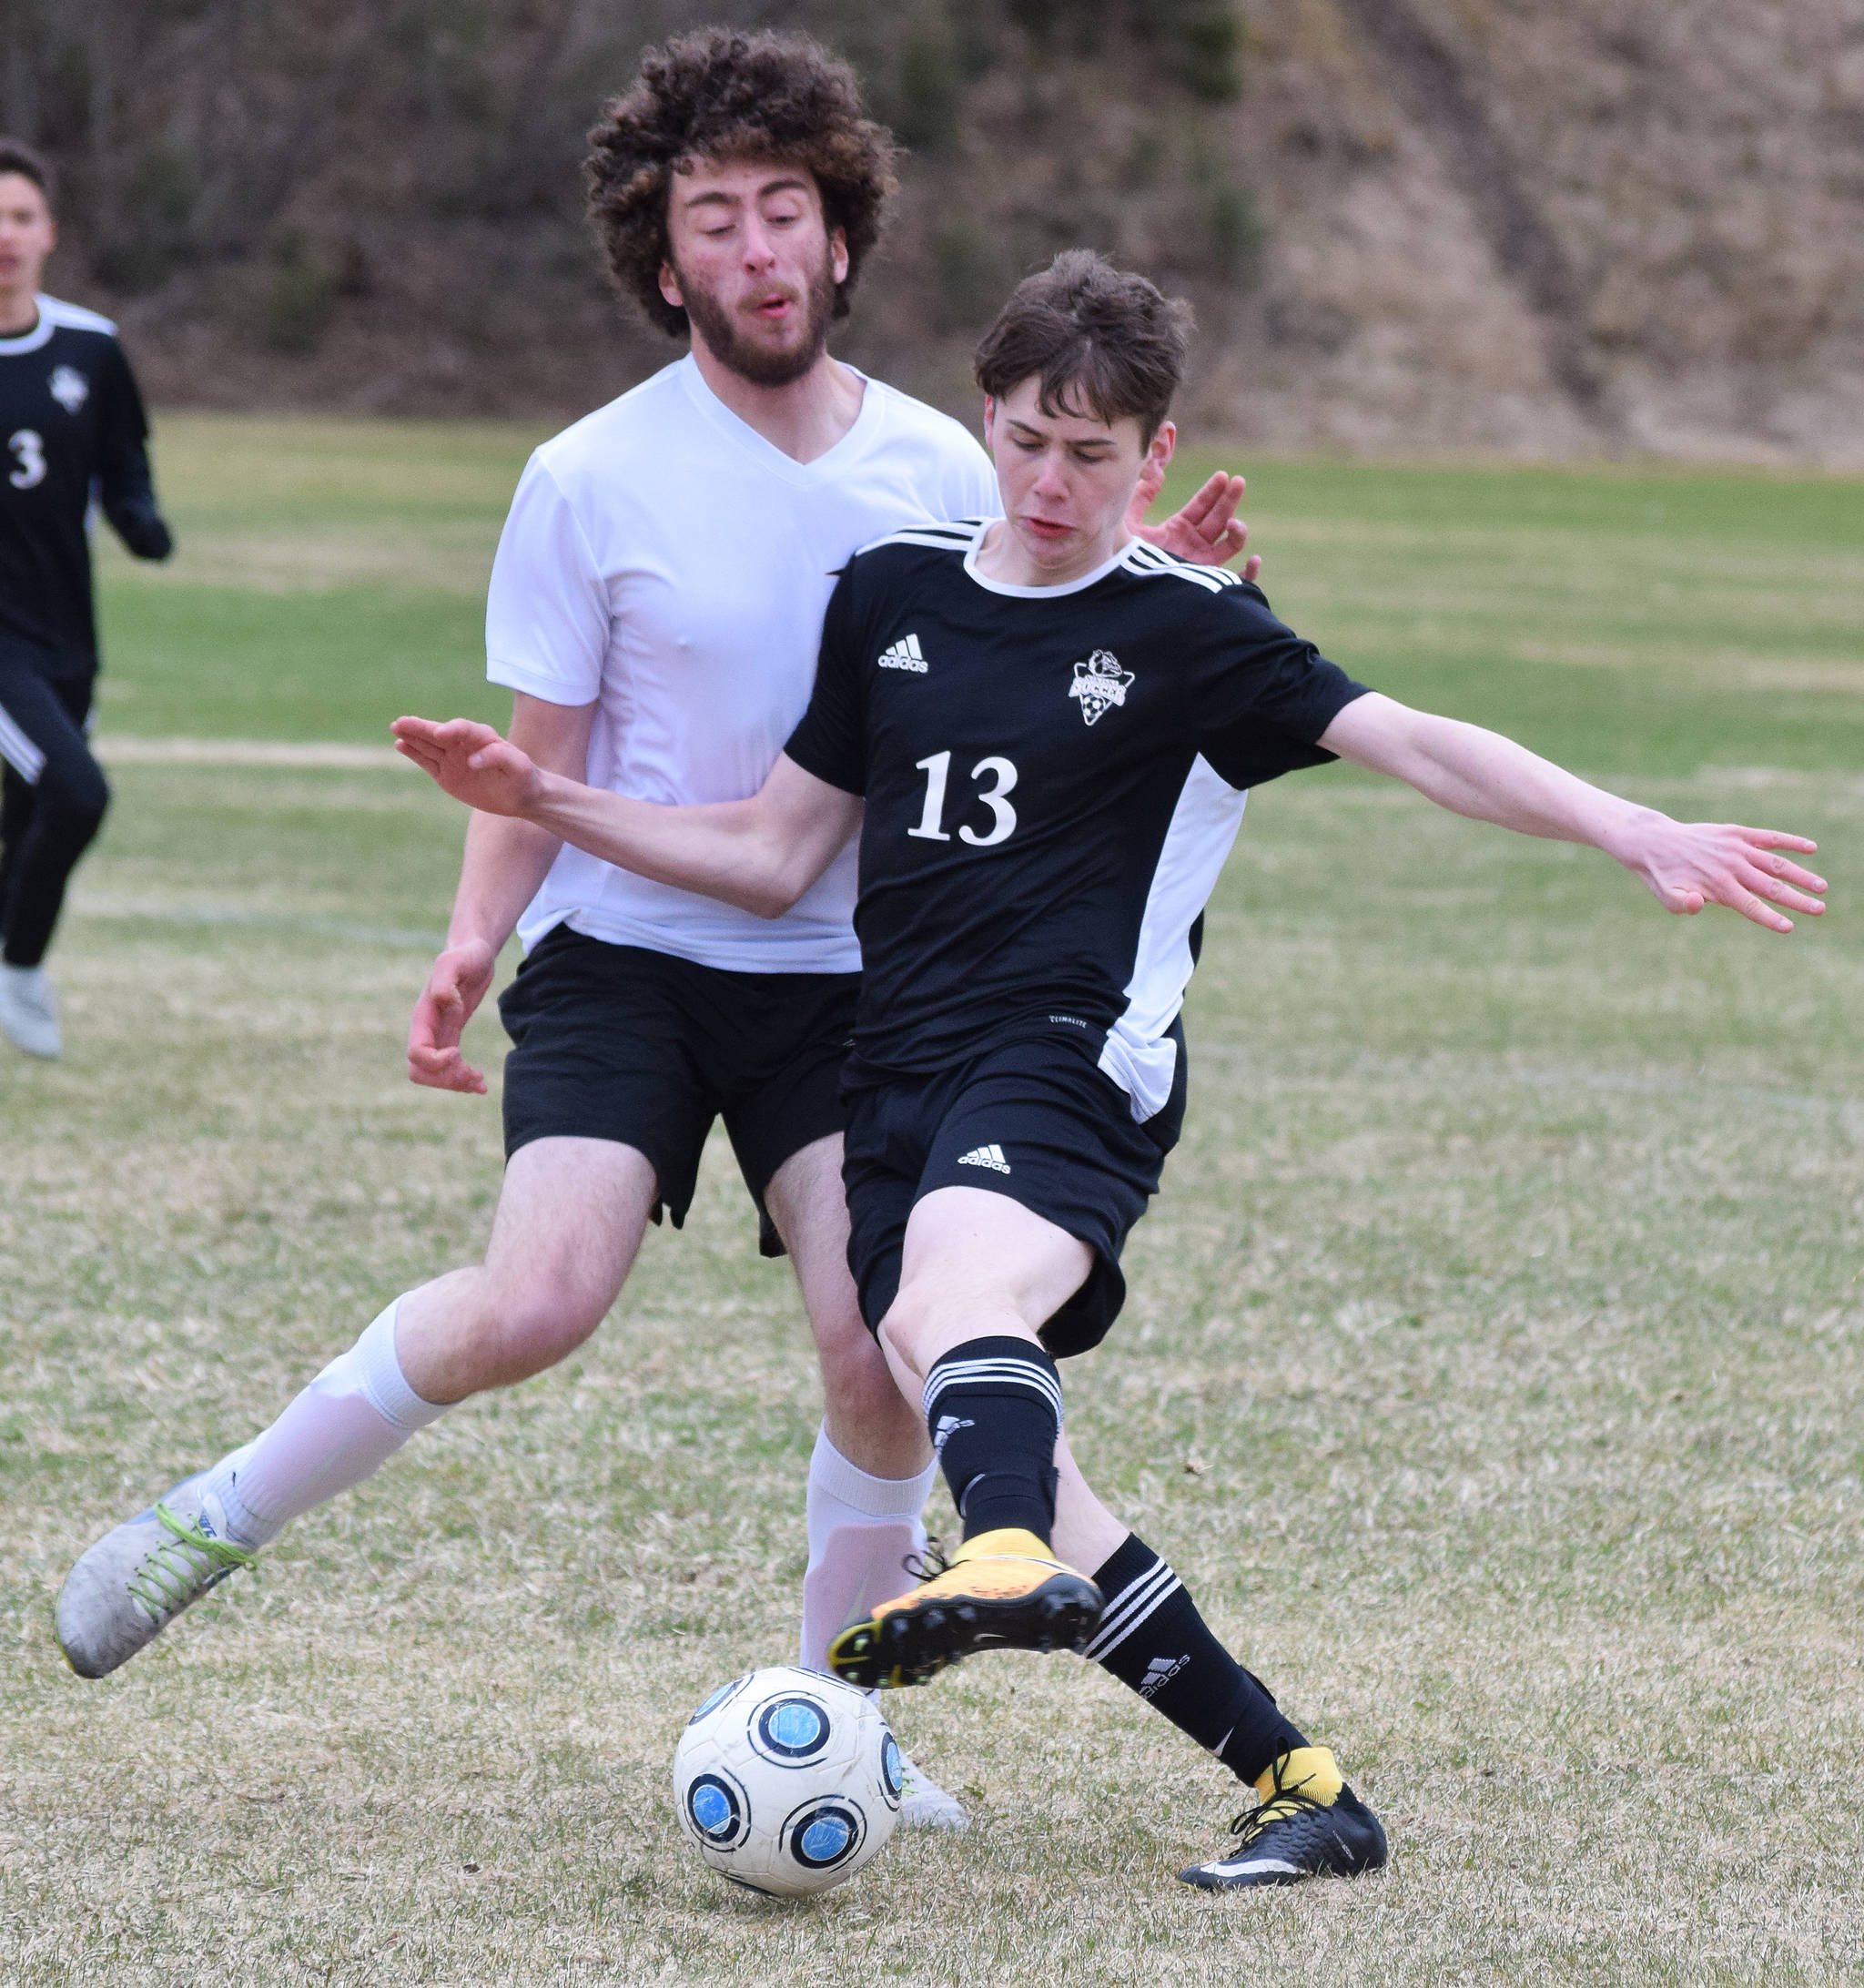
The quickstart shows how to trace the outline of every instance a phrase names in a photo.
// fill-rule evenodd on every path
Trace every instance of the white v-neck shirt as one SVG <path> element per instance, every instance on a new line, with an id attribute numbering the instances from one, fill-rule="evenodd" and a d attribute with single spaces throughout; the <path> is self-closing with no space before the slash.
<path id="1" fill-rule="evenodd" d="M 517 488 L 493 565 L 486 613 L 489 679 L 563 706 L 598 703 L 585 772 L 588 784 L 646 801 L 686 805 L 743 798 L 757 792 L 810 700 L 825 611 L 840 569 L 859 546 L 912 523 L 998 512 L 994 470 L 980 445 L 959 423 L 876 380 L 866 380 L 858 418 L 831 451 L 807 464 L 795 462 L 723 405 L 689 354 L 535 451 Z M 562 922 L 587 936 L 734 970 L 786 972 L 855 971 L 861 962 L 852 927 L 857 855 L 852 842 L 789 912 L 775 921 L 634 876 L 566 845 L 517 928 L 525 951 Z"/>

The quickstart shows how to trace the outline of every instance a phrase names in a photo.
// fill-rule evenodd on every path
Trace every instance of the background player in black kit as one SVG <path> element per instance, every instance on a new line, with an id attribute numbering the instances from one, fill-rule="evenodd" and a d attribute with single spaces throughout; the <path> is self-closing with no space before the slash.
<path id="1" fill-rule="evenodd" d="M 814 699 L 759 796 L 725 806 L 665 810 L 545 775 L 484 725 L 398 721 L 402 747 L 471 806 L 529 819 L 611 861 L 774 916 L 860 830 L 862 989 L 851 1058 L 845 1169 L 859 1295 L 905 1392 L 919 1395 L 966 1532 L 954 1563 L 876 1610 L 830 1647 L 835 1668 L 859 1683 L 915 1683 L 981 1647 L 1074 1645 L 1096 1658 L 1259 1789 L 1232 1850 L 1181 1874 L 1208 1889 L 1273 1884 L 1383 1864 L 1384 1835 L 1324 1748 L 1312 1746 L 1209 1631 L 1170 1567 L 1091 1497 L 1067 1448 L 1057 1359 L 1097 1344 L 1120 1307 L 1122 1241 L 1156 1189 L 1184 1108 L 1184 1059 L 1178 1020 L 1202 912 L 1255 784 L 1339 756 L 1404 780 L 1441 805 L 1525 832 L 1595 845 L 1634 870 L 1674 912 L 1717 901 L 1777 931 L 1792 928 L 1777 904 L 1817 914 L 1823 882 L 1778 852 L 1814 845 L 1774 831 L 1683 823 L 1601 792 L 1494 734 L 1413 710 L 1362 688 L 1272 617 L 1260 592 L 1232 573 L 1176 562 L 1130 538 L 1119 520 L 1147 456 L 1168 457 L 1188 316 L 1143 280 L 1077 251 L 1018 289 L 978 355 L 1005 519 L 899 532 L 852 560 L 829 605 Z"/>
<path id="2" fill-rule="evenodd" d="M 147 452 L 147 421 L 136 383 L 109 320 L 39 293 L 40 273 L 56 243 L 50 167 L 31 148 L 0 138 L 0 431 L 6 457 L 0 470 L 0 758 L 5 762 L 0 813 L 0 1029 L 25 1051 L 56 1058 L 62 1047 L 53 992 L 42 963 L 62 906 L 67 877 L 99 828 L 109 797 L 104 776 L 85 742 L 97 662 L 87 516 L 94 496 L 131 553 L 151 561 L 167 558 L 173 543 L 156 505 Z"/>

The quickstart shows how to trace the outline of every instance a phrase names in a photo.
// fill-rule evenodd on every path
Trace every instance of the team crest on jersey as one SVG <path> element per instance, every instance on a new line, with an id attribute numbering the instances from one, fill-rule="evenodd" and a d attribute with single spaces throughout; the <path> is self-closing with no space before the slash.
<path id="1" fill-rule="evenodd" d="M 50 392 L 69 415 L 76 416 L 88 397 L 89 386 L 86 377 L 71 366 L 61 364 L 52 372 L 48 383 Z"/>
<path id="2" fill-rule="evenodd" d="M 1091 726 L 1112 706 L 1123 705 L 1127 691 L 1135 681 L 1134 673 L 1123 670 L 1111 652 L 1097 649 L 1085 660 L 1073 664 L 1073 680 L 1067 695 L 1079 701 L 1085 724 Z"/>

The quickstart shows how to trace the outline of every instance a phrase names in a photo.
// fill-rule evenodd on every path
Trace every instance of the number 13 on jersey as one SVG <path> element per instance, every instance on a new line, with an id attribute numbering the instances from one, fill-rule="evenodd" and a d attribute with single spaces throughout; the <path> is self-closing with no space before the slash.
<path id="1" fill-rule="evenodd" d="M 981 848 L 1006 841 L 1017 826 L 1017 814 L 1007 797 L 1017 785 L 1018 772 L 1011 760 L 992 755 L 978 761 L 968 777 L 977 782 L 988 778 L 995 784 L 979 789 L 975 798 L 992 812 L 992 827 L 981 835 L 967 825 L 958 826 L 958 839 Z M 917 768 L 927 774 L 927 792 L 919 823 L 907 831 L 910 837 L 945 841 L 952 838 L 941 827 L 952 755 L 948 749 L 916 762 Z"/>

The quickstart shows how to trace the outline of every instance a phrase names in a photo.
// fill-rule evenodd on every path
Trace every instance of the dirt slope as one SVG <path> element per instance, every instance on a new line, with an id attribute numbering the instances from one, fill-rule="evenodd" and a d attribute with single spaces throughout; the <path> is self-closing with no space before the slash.
<path id="1" fill-rule="evenodd" d="M 1283 445 L 1560 454 L 1627 451 L 1864 466 L 1864 0 L 911 0 L 884 8 L 846 0 L 720 7 L 645 0 L 0 0 L 0 117 L 54 150 L 67 176 L 67 244 L 54 285 L 120 316 L 156 398 L 203 405 L 298 404 L 403 411 L 572 413 L 658 363 L 667 348 L 619 319 L 579 223 L 581 131 L 646 37 L 706 17 L 795 21 L 848 48 L 913 150 L 898 228 L 843 341 L 847 356 L 955 406 L 967 403 L 966 351 L 1007 285 L 1060 245 L 1084 239 L 1133 260 L 1196 298 L 1204 329 L 1188 413 L 1202 428 Z"/>

